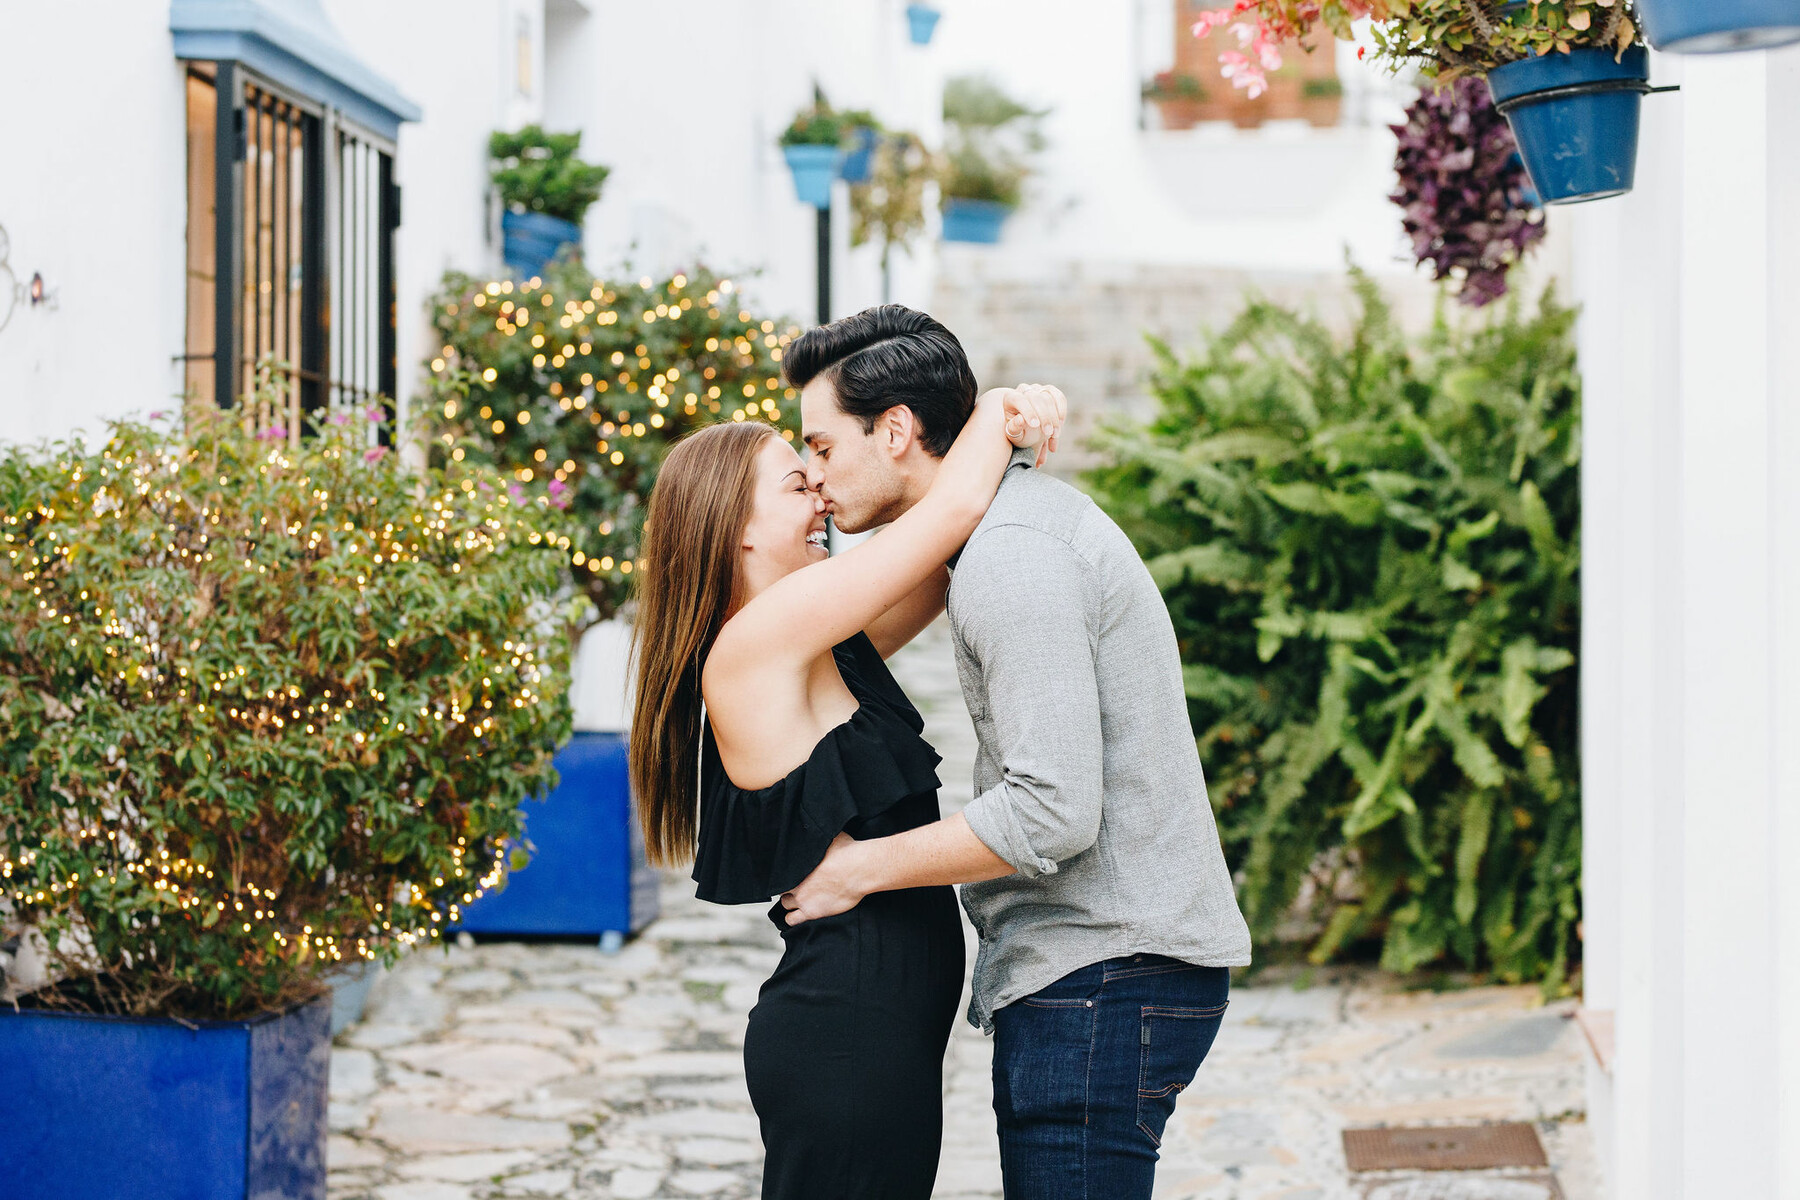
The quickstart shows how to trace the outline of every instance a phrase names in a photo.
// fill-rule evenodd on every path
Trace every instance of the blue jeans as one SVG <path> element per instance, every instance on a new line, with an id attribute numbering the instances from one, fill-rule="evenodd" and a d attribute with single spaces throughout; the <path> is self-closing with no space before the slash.
<path id="1" fill-rule="evenodd" d="M 1228 968 L 1197 966 L 1166 957 L 1146 954 L 1094 963 L 995 1013 L 994 1093 L 1006 1200 L 1150 1200 L 1163 1132 L 1179 1093 L 1192 1082 L 1220 1027 L 1230 989 Z"/>

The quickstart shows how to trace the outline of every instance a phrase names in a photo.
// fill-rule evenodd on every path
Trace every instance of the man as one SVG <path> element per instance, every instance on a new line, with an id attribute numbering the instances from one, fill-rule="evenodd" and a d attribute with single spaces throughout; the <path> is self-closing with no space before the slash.
<path id="1" fill-rule="evenodd" d="M 1162 598 L 1127 537 L 1084 494 L 1032 468 L 1033 451 L 1017 454 L 986 517 L 952 564 L 948 603 L 960 680 L 979 740 L 975 798 L 963 812 L 927 827 L 863 843 L 841 837 L 818 869 L 783 899 L 790 925 L 846 911 L 873 892 L 956 882 L 980 939 L 969 1018 L 995 1036 L 994 1097 L 1008 1200 L 1148 1199 L 1165 1122 L 1209 1049 L 1226 1005 L 1229 968 L 1250 961 L 1250 941 L 1220 848 L 1188 717 L 1177 645 Z M 813 452 L 808 471 L 840 530 L 855 533 L 892 521 L 926 493 L 942 455 L 972 410 L 977 386 L 959 342 L 941 323 L 901 306 L 883 306 L 811 331 L 788 349 L 784 367 L 801 393 L 803 439 Z"/>

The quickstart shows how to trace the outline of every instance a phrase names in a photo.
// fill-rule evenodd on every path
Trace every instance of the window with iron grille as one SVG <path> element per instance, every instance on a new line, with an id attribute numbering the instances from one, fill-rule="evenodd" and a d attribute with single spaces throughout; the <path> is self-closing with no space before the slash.
<path id="1" fill-rule="evenodd" d="M 233 62 L 190 63 L 187 78 L 188 187 L 186 389 L 195 398 L 231 407 L 255 390 L 262 365 L 281 363 L 286 383 L 278 401 L 295 429 L 301 416 L 339 405 L 379 403 L 389 412 L 382 438 L 391 438 L 392 399 L 397 384 L 394 237 L 400 216 L 392 145 L 326 107 L 287 93 Z"/>

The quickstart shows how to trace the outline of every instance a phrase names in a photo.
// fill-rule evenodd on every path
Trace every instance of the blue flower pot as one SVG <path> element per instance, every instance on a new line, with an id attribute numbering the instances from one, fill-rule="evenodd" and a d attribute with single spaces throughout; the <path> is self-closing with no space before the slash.
<path id="1" fill-rule="evenodd" d="M 945 199 L 942 209 L 942 238 L 946 241 L 985 244 L 998 243 L 1004 222 L 1014 209 L 1010 206 L 997 202 L 950 197 Z"/>
<path id="2" fill-rule="evenodd" d="M 595 937 L 612 947 L 654 919 L 658 912 L 657 881 L 646 861 L 641 833 L 631 807 L 626 736 L 616 733 L 577 733 L 553 760 L 561 781 L 548 795 L 522 805 L 531 852 L 529 865 L 509 875 L 503 889 L 485 894 L 463 910 L 460 930 L 500 935 L 551 935 Z"/>
<path id="3" fill-rule="evenodd" d="M 852 145 L 845 155 L 840 168 L 840 178 L 853 185 L 867 184 L 872 176 L 873 159 L 878 140 L 877 132 L 872 128 L 860 125 L 853 132 Z"/>
<path id="4" fill-rule="evenodd" d="M 0 1007 L 0 1195 L 15 1200 L 325 1200 L 330 1001 L 324 997 L 287 1012 L 232 1022 L 182 1022 Z"/>
<path id="5" fill-rule="evenodd" d="M 1545 205 L 1576 203 L 1628 193 L 1634 185 L 1642 94 L 1648 91 L 1648 51 L 1636 45 L 1617 60 L 1610 50 L 1587 48 L 1529 58 L 1494 68 L 1486 76 L 1496 106 L 1507 118 L 1532 181 Z"/>
<path id="6" fill-rule="evenodd" d="M 503 257 L 507 266 L 522 277 L 542 276 L 546 267 L 566 245 L 580 245 L 582 231 L 580 225 L 538 213 L 506 211 L 502 216 Z"/>
<path id="7" fill-rule="evenodd" d="M 906 11 L 911 41 L 918 45 L 926 45 L 930 43 L 941 15 L 940 11 L 925 4 L 914 3 L 907 6 Z"/>
<path id="8" fill-rule="evenodd" d="M 1646 38 L 1659 50 L 1677 53 L 1713 53 L 1770 48 L 1800 41 L 1800 0 L 1637 0 L 1636 7 Z"/>
<path id="9" fill-rule="evenodd" d="M 783 148 L 784 156 L 792 173 L 797 196 L 802 202 L 819 209 L 828 209 L 831 204 L 831 187 L 838 175 L 845 153 L 841 147 L 824 145 L 791 145 Z"/>

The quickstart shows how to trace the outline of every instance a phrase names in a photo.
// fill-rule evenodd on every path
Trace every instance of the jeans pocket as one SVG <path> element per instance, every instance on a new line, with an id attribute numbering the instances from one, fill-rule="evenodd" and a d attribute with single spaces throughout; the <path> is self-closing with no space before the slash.
<path id="1" fill-rule="evenodd" d="M 1227 1004 L 1204 1008 L 1142 1006 L 1140 1033 L 1140 1068 L 1137 1103 L 1137 1125 L 1154 1146 L 1160 1147 L 1168 1119 L 1174 1111 L 1179 1094 L 1190 1085 L 1217 1035 Z"/>

